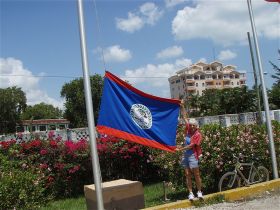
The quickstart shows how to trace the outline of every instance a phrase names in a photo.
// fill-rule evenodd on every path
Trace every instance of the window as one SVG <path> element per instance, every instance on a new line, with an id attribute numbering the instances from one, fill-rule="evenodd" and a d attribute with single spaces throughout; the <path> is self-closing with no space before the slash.
<path id="1" fill-rule="evenodd" d="M 203 88 L 204 87 L 204 83 L 202 83 Z"/>
<path id="2" fill-rule="evenodd" d="M 177 82 L 175 83 L 180 83 L 180 79 L 179 79 L 175 81 Z"/>
<path id="3" fill-rule="evenodd" d="M 39 128 L 40 131 L 46 131 L 46 125 L 40 125 Z"/>
<path id="4" fill-rule="evenodd" d="M 198 87 L 198 83 L 196 83 L 196 87 Z"/>
<path id="5" fill-rule="evenodd" d="M 54 125 L 49 125 L 49 130 L 56 130 L 56 126 Z"/>
<path id="6" fill-rule="evenodd" d="M 237 85 L 239 85 L 239 82 L 237 82 Z"/>
<path id="7" fill-rule="evenodd" d="M 17 132 L 24 132 L 24 127 L 22 126 L 17 126 L 16 129 Z"/>
<path id="8" fill-rule="evenodd" d="M 59 129 L 62 129 L 60 130 L 65 129 L 65 125 L 64 124 L 60 124 L 59 127 Z"/>

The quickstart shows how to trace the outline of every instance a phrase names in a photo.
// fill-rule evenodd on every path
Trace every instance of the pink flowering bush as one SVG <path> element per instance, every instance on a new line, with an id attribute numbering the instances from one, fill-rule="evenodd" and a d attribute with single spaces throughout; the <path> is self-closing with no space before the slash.
<path id="1" fill-rule="evenodd" d="M 32 174 L 38 174 L 39 177 L 34 177 L 41 187 L 43 195 L 55 197 L 75 196 L 83 192 L 83 186 L 86 184 L 93 184 L 92 168 L 89 144 L 88 140 L 82 139 L 76 142 L 72 141 L 62 141 L 58 138 L 53 140 L 53 135 L 49 135 L 49 139 L 46 140 L 36 139 L 26 142 L 25 141 L 17 142 L 14 140 L 0 142 L 0 154 L 9 160 L 12 166 L 9 170 L 14 171 L 22 170 L 23 169 Z M 145 147 L 129 142 L 106 136 L 97 140 L 97 145 L 102 176 L 102 181 L 107 181 L 122 178 L 134 180 L 142 180 L 154 177 L 153 172 L 155 167 L 148 162 L 149 157 Z M 3 192 L 0 192 L 0 195 L 4 195 L 7 199 L 11 198 Z M 1 184 L 3 179 L 0 174 Z M 13 203 L 16 199 L 10 201 Z M 15 206 L 14 204 L 11 208 Z"/>
<path id="2" fill-rule="evenodd" d="M 147 148 L 141 145 L 126 141 L 117 139 L 113 137 L 107 136 L 99 139 L 98 144 L 97 144 L 100 163 L 103 181 L 122 178 L 131 180 L 148 181 L 154 180 L 157 178 L 154 174 L 157 169 L 156 165 L 155 167 L 150 160 L 151 157 Z"/>
<path id="3" fill-rule="evenodd" d="M 203 135 L 202 147 L 203 151 L 203 155 L 200 162 L 201 175 L 203 182 L 204 193 L 212 192 L 216 192 L 220 177 L 226 172 L 234 169 L 234 161 L 233 154 L 237 156 L 246 156 L 245 161 L 251 161 L 253 157 L 258 157 L 259 161 L 255 165 L 262 165 L 269 169 L 270 173 L 270 178 L 272 178 L 272 166 L 269 149 L 269 142 L 265 126 L 251 125 L 240 125 L 232 126 L 227 128 L 212 124 L 213 125 L 206 125 L 201 128 L 201 131 Z M 178 187 L 185 186 L 185 182 L 183 169 L 180 164 L 182 153 L 169 153 L 153 150 L 154 164 L 158 165 L 162 169 L 161 171 L 169 182 L 173 185 Z M 280 122 L 273 121 L 273 132 L 277 161 L 278 165 L 280 165 Z M 184 129 L 179 126 L 177 136 L 177 144 L 180 144 L 184 142 Z"/>
<path id="4" fill-rule="evenodd" d="M 13 140 L 0 142 L 0 179 L 1 184 L 0 189 L 0 196 L 1 204 L 8 204 L 2 209 L 10 209 L 20 206 L 20 209 L 30 209 L 37 207 L 52 197 L 56 198 L 77 195 L 83 192 L 83 186 L 86 184 L 92 184 L 93 180 L 91 158 L 89 143 L 86 139 L 81 139 L 77 142 L 71 141 L 63 141 L 59 138 L 54 139 L 50 133 L 47 140 L 36 139 L 26 142 Z M 133 180 L 137 180 L 145 182 L 157 182 L 165 180 L 172 189 L 185 187 L 185 182 L 184 171 L 180 164 L 181 162 L 182 152 L 171 153 L 143 146 L 108 136 L 103 136 L 97 140 L 97 146 L 100 166 L 103 182 L 121 178 Z M 200 161 L 201 175 L 203 182 L 203 187 L 204 193 L 216 192 L 219 179 L 226 172 L 233 169 L 234 165 L 232 154 L 238 155 L 241 154 L 247 156 L 249 162 L 252 156 L 256 156 L 260 159 L 259 163 L 269 169 L 270 173 L 272 172 L 269 150 L 269 143 L 265 126 L 251 125 L 242 125 L 232 126 L 227 128 L 216 125 L 206 125 L 201 128 L 203 139 L 202 145 L 203 155 Z M 280 165 L 280 122 L 273 122 L 273 133 L 278 164 Z M 177 130 L 177 144 L 184 144 L 184 128 L 179 126 Z M 36 193 L 29 192 L 30 189 Z"/>

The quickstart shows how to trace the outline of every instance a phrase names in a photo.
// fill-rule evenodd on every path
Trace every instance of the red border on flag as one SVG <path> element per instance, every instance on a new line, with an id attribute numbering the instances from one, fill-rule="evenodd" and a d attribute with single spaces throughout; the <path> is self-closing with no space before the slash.
<path id="1" fill-rule="evenodd" d="M 118 77 L 107 71 L 106 70 L 105 77 L 124 87 L 142 96 L 156 100 L 165 102 L 174 103 L 180 105 L 181 101 L 177 99 L 171 99 L 163 98 L 151 95 L 143 92 L 135 88 L 129 84 L 122 80 L 118 78 Z"/>
<path id="2" fill-rule="evenodd" d="M 101 126 L 99 125 L 96 127 L 99 133 L 104 134 L 110 135 L 126 140 L 137 143 L 147 146 L 151 147 L 156 148 L 170 152 L 175 152 L 175 150 L 176 146 L 168 146 L 152 140 L 135 135 L 122 131 L 112 128 L 105 126 Z"/>

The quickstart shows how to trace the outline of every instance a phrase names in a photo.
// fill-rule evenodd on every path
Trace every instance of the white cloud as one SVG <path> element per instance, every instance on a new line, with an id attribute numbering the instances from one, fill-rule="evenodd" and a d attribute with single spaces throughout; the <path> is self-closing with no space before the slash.
<path id="1" fill-rule="evenodd" d="M 205 58 L 201 58 L 197 61 L 200 62 L 207 63 L 207 59 Z"/>
<path id="2" fill-rule="evenodd" d="M 127 19 L 121 18 L 116 18 L 116 27 L 121 30 L 126 32 L 133 33 L 143 28 L 146 24 L 150 25 L 154 25 L 162 16 L 164 12 L 161 10 L 153 3 L 148 2 L 140 6 L 139 10 L 135 12 L 128 12 L 128 17 Z"/>
<path id="3" fill-rule="evenodd" d="M 182 55 L 184 51 L 183 51 L 182 47 L 177 46 L 173 46 L 168 48 L 167 48 L 158 53 L 157 54 L 157 58 L 161 58 L 159 59 L 166 58 L 170 58 L 177 57 Z"/>
<path id="4" fill-rule="evenodd" d="M 107 47 L 104 51 L 104 58 L 106 62 L 125 62 L 131 59 L 132 55 L 132 54 L 129 50 L 125 49 L 123 49 L 118 45 L 112 45 L 114 46 Z M 99 52 L 102 50 L 99 48 L 94 52 Z"/>
<path id="5" fill-rule="evenodd" d="M 160 18 L 163 14 L 163 11 L 158 8 L 154 3 L 146 3 L 141 6 L 140 7 L 140 11 L 141 13 L 145 18 L 147 24 L 154 25 Z"/>
<path id="6" fill-rule="evenodd" d="M 0 76 L 0 88 L 6 88 L 14 86 L 20 87 L 26 93 L 27 103 L 28 105 L 32 105 L 44 102 L 48 104 L 52 104 L 53 106 L 58 107 L 62 110 L 64 101 L 62 100 L 59 101 L 48 96 L 46 92 L 42 91 L 39 86 L 40 79 L 32 74 L 32 72 L 27 69 L 24 68 L 22 61 L 19 60 L 14 58 L 0 58 Z"/>
<path id="7" fill-rule="evenodd" d="M 225 51 L 221 51 L 218 56 L 218 59 L 222 61 L 227 60 L 229 60 L 235 58 L 237 56 L 236 53 L 233 52 L 229 50 L 223 50 Z"/>
<path id="8" fill-rule="evenodd" d="M 188 66 L 192 63 L 190 59 L 182 58 L 184 59 L 176 60 L 174 64 L 170 63 L 159 64 L 157 65 L 151 64 L 147 64 L 146 66 L 135 69 L 130 69 L 125 71 L 124 75 L 120 76 L 125 80 L 127 80 L 131 84 L 137 88 L 142 87 L 141 90 L 146 92 L 152 94 L 163 97 L 169 97 L 169 84 L 168 79 L 169 77 L 174 75 L 177 71 Z"/>
<path id="9" fill-rule="evenodd" d="M 165 0 L 165 4 L 167 8 L 171 8 L 176 6 L 180 4 L 182 4 L 188 1 L 189 0 Z"/>
<path id="10" fill-rule="evenodd" d="M 144 25 L 144 23 L 142 19 L 138 16 L 130 12 L 128 14 L 128 19 L 116 18 L 116 24 L 117 28 L 123 31 L 125 31 L 131 33 L 135 32 L 136 31 L 141 29 Z"/>
<path id="11" fill-rule="evenodd" d="M 187 6 L 183 9 L 178 11 L 176 16 L 173 20 L 172 25 L 172 32 L 176 39 L 183 40 L 187 40 L 196 38 L 211 39 L 216 43 L 224 45 L 242 44 L 247 43 L 247 37 L 246 32 L 251 30 L 249 15 L 246 1 L 241 0 L 233 1 L 213 1 L 197 0 L 195 8 Z M 256 27 L 259 36 L 264 36 L 268 38 L 280 38 L 279 27 L 279 20 L 280 8 L 275 4 L 270 4 L 264 1 L 253 1 L 253 7 Z"/>

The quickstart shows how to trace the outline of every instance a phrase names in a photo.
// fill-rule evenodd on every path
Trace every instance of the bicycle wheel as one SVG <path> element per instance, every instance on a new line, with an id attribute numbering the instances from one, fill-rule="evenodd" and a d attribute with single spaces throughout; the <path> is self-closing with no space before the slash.
<path id="1" fill-rule="evenodd" d="M 269 173 L 268 169 L 264 168 L 266 167 L 260 166 L 252 173 L 251 180 L 251 182 L 262 182 L 269 181 Z"/>
<path id="2" fill-rule="evenodd" d="M 219 191 L 223 191 L 236 188 L 239 187 L 240 187 L 240 178 L 236 173 L 232 172 L 228 172 L 224 174 L 221 178 L 218 185 Z"/>

